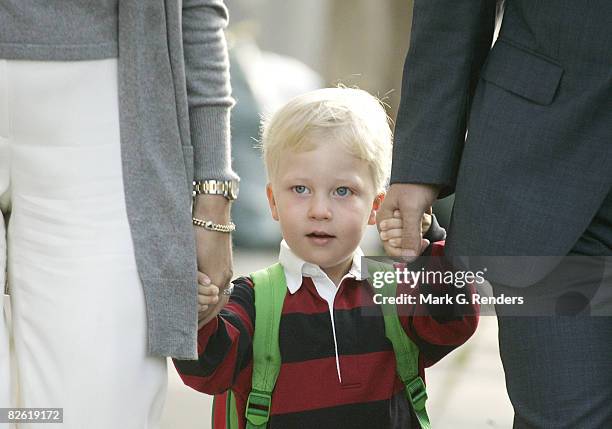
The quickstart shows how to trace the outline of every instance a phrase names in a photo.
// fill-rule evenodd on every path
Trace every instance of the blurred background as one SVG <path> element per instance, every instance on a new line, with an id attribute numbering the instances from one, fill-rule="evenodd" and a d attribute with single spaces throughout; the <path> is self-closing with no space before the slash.
<path id="1" fill-rule="evenodd" d="M 230 13 L 230 26 L 227 32 L 230 54 L 233 95 L 237 102 L 232 115 L 232 148 L 234 168 L 241 177 L 240 197 L 233 206 L 232 217 L 238 228 L 234 234 L 236 275 L 244 275 L 275 262 L 280 240 L 279 227 L 270 217 L 265 194 L 266 176 L 258 148 L 259 126 L 262 115 L 268 115 L 293 96 L 317 88 L 341 84 L 366 90 L 383 101 L 391 119 L 395 119 L 400 97 L 403 62 L 409 47 L 413 0 L 225 0 Z M 504 375 L 498 353 L 496 318 L 482 317 L 478 331 L 466 344 L 426 372 L 429 392 L 428 410 L 434 428 L 512 428 L 512 411 L 506 394 Z M 163 419 L 163 428 L 210 428 L 210 397 L 184 386 L 169 361 L 169 391 Z M 371 255 L 382 254 L 375 227 L 371 227 L 361 245 L 365 253 Z M 453 201 L 450 197 L 436 203 L 434 210 L 441 224 L 447 226 Z"/>

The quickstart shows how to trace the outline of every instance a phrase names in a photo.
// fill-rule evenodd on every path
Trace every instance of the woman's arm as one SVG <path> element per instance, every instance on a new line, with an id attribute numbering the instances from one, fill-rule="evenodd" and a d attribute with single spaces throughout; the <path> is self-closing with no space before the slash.
<path id="1" fill-rule="evenodd" d="M 227 10 L 222 0 L 183 0 L 182 13 L 182 23 L 183 45 L 190 125 L 191 141 L 194 148 L 194 179 L 199 180 L 210 179 L 225 180 L 238 178 L 231 167 L 229 122 L 230 118 L 230 110 L 234 103 L 231 93 L 228 52 L 224 32 L 228 22 Z"/>
<path id="2" fill-rule="evenodd" d="M 227 26 L 228 18 L 227 10 L 222 0 L 182 0 L 182 24 L 183 46 L 191 141 L 194 149 L 194 179 L 199 180 L 213 179 L 220 180 L 239 179 L 231 167 L 230 138 L 230 110 L 234 103 L 231 92 L 227 46 L 223 30 Z M 213 283 L 223 288 L 228 284 L 232 276 L 231 234 L 210 231 L 196 227 L 196 240 L 198 269 L 208 275 Z M 222 196 L 214 195 L 198 195 L 194 203 L 193 213 L 195 217 L 221 224 L 227 224 L 230 219 L 230 202 Z"/>

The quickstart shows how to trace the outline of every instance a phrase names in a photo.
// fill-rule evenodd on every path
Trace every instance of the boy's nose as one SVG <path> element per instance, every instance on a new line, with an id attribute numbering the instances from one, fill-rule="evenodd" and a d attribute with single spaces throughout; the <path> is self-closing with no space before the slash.
<path id="1" fill-rule="evenodd" d="M 312 198 L 311 203 L 309 207 L 308 218 L 316 220 L 324 220 L 331 219 L 332 215 L 328 202 L 325 198 L 316 196 Z"/>

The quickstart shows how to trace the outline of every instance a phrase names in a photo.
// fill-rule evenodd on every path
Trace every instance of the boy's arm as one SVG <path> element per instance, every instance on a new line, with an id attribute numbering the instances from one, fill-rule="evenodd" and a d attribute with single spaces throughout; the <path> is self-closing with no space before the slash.
<path id="1" fill-rule="evenodd" d="M 421 353 L 421 366 L 426 367 L 431 366 L 453 350 L 467 341 L 477 329 L 479 309 L 478 305 L 471 303 L 470 297 L 474 292 L 474 288 L 471 284 L 459 289 L 453 285 L 427 284 L 419 284 L 416 305 L 410 307 L 408 312 L 400 310 L 400 320 L 407 334 L 415 341 Z M 425 236 L 433 243 L 426 249 L 425 254 L 429 259 L 429 265 L 426 269 L 430 272 L 445 272 L 453 270 L 445 263 L 444 254 L 444 242 L 439 240 L 445 238 L 445 231 L 439 226 L 434 218 L 431 227 Z M 426 303 L 420 301 L 419 296 L 448 297 L 453 299 L 452 303 Z M 462 294 L 467 298 L 468 304 L 457 303 L 458 294 Z M 410 293 L 405 285 L 398 285 L 398 293 Z"/>
<path id="2" fill-rule="evenodd" d="M 426 367 L 432 365 L 454 349 L 465 342 L 475 331 L 478 321 L 478 306 L 470 304 L 456 304 L 457 294 L 464 294 L 469 299 L 474 290 L 471 285 L 460 289 L 451 285 L 419 284 L 415 290 L 407 284 L 398 284 L 397 296 L 410 295 L 416 298 L 416 303 L 403 305 L 397 307 L 401 322 L 407 335 L 416 343 L 420 350 L 421 367 Z M 438 223 L 434 214 L 424 217 L 422 227 L 425 243 L 432 243 L 424 249 L 423 256 L 428 257 L 427 271 L 432 272 L 436 271 L 443 272 L 452 269 L 446 266 L 444 258 L 444 241 L 446 237 L 446 232 Z M 402 221 L 400 213 L 395 213 L 393 219 L 386 220 L 381 230 L 381 239 L 390 243 L 391 247 L 399 247 L 402 234 Z M 420 296 L 428 296 L 437 297 L 450 296 L 455 301 L 451 304 L 421 302 Z"/>
<path id="3" fill-rule="evenodd" d="M 173 359 L 174 364 L 180 376 L 185 384 L 203 393 L 212 394 L 220 393 L 232 387 L 241 373 L 249 368 L 252 358 L 252 340 L 255 316 L 254 299 L 254 289 L 250 279 L 241 278 L 234 281 L 235 287 L 229 302 L 221 312 L 198 331 L 198 360 L 181 360 Z"/>

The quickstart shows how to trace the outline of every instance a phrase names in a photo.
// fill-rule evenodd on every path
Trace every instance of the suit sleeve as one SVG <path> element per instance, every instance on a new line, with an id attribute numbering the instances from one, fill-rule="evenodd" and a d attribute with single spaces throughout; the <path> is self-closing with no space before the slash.
<path id="1" fill-rule="evenodd" d="M 183 382 L 194 389 L 207 394 L 218 394 L 235 387 L 236 383 L 241 383 L 251 378 L 244 375 L 252 369 L 252 341 L 254 329 L 255 312 L 254 301 L 254 289 L 250 279 L 241 278 L 234 281 L 235 287 L 229 302 L 216 318 L 212 320 L 201 328 L 198 333 L 198 360 L 181 360 L 173 359 L 174 364 Z"/>
<path id="2" fill-rule="evenodd" d="M 413 18 L 410 45 L 404 67 L 400 105 L 396 122 L 391 183 L 425 183 L 443 185 L 440 198 L 453 192 L 466 132 L 467 116 L 480 70 L 490 49 L 495 25 L 496 0 L 414 0 Z"/>
<path id="3" fill-rule="evenodd" d="M 228 21 L 228 14 L 223 0 L 183 0 L 182 11 L 182 32 L 191 140 L 194 150 L 194 177 L 199 180 L 208 179 L 226 180 L 239 178 L 231 167 L 230 140 L 230 110 L 234 103 L 231 94 L 228 53 L 224 31 Z"/>

